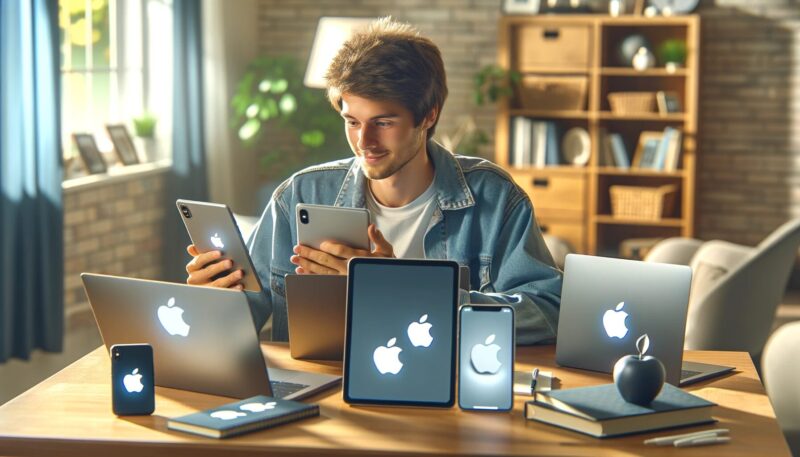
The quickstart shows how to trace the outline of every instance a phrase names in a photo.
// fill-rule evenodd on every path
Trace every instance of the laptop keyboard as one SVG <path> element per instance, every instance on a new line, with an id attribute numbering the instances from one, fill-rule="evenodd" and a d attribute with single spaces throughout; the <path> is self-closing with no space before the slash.
<path id="1" fill-rule="evenodd" d="M 681 380 L 686 379 L 699 374 L 702 373 L 699 371 L 685 370 L 681 370 Z"/>
<path id="2" fill-rule="evenodd" d="M 277 381 L 271 381 L 270 383 L 274 398 L 283 398 L 296 392 L 308 387 L 308 385 L 303 384 L 299 384 L 287 382 Z"/>

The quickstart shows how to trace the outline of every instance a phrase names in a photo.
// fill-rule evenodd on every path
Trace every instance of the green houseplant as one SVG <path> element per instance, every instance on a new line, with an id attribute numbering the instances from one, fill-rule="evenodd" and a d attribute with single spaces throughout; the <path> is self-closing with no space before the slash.
<path id="1" fill-rule="evenodd" d="M 505 97 L 512 96 L 521 78 L 521 74 L 513 70 L 508 70 L 496 65 L 485 65 L 473 76 L 472 93 L 472 102 L 479 107 L 485 104 L 493 104 Z M 478 128 L 472 115 L 460 116 L 458 125 L 452 134 L 440 134 L 441 143 L 451 151 L 467 155 L 478 155 L 480 147 L 489 143 L 489 136 L 484 129 Z"/>
<path id="2" fill-rule="evenodd" d="M 306 165 L 340 157 L 348 151 L 344 136 L 341 118 L 329 104 L 324 90 L 307 88 L 303 84 L 303 73 L 296 59 L 286 56 L 261 56 L 251 62 L 238 84 L 236 92 L 231 101 L 232 110 L 231 127 L 236 129 L 238 138 L 247 147 L 261 146 L 264 151 L 260 159 L 261 165 L 265 172 L 275 178 L 281 178 Z M 276 137 L 265 138 L 265 132 L 275 132 L 279 129 L 290 131 L 292 142 L 278 141 Z"/>
<path id="3" fill-rule="evenodd" d="M 687 53 L 687 47 L 685 41 L 681 39 L 668 39 L 663 41 L 658 48 L 658 53 L 660 60 L 664 65 L 669 64 L 673 64 L 679 66 L 681 66 L 685 64 Z"/>

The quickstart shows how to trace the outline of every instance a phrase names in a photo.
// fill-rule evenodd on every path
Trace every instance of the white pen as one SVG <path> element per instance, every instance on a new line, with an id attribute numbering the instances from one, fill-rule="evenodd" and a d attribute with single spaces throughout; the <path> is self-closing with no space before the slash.
<path id="1" fill-rule="evenodd" d="M 673 445 L 675 441 L 682 439 L 724 435 L 728 433 L 729 429 L 720 428 L 722 429 L 714 429 L 684 434 L 660 437 L 649 439 L 644 441 L 644 445 L 669 446 Z"/>
<path id="2" fill-rule="evenodd" d="M 699 438 L 688 438 L 675 441 L 674 446 L 677 447 L 684 447 L 697 446 L 727 443 L 731 441 L 731 437 L 709 436 Z"/>

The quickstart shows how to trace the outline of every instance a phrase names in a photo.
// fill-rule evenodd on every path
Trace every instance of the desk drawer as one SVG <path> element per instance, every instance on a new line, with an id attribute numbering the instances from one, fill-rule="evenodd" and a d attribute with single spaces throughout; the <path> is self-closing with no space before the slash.
<path id="1" fill-rule="evenodd" d="M 585 177 L 581 175 L 567 174 L 556 174 L 534 171 L 525 173 L 514 173 L 513 177 L 518 184 L 530 197 L 536 214 L 541 215 L 548 213 L 553 216 L 569 217 L 583 219 L 585 209 L 586 191 Z"/>
<path id="2" fill-rule="evenodd" d="M 555 67 L 581 69 L 590 67 L 591 28 L 587 25 L 528 25 L 520 26 L 516 31 L 514 42 L 516 49 L 514 53 L 517 57 L 516 68 L 521 72 L 534 72 L 542 69 Z"/>

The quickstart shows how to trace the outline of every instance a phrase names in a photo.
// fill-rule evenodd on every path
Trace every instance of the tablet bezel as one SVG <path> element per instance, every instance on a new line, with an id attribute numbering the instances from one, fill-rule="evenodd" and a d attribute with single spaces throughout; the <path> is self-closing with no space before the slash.
<path id="1" fill-rule="evenodd" d="M 350 259 L 348 268 L 345 339 L 345 349 L 343 361 L 343 399 L 348 404 L 393 406 L 439 407 L 446 408 L 455 406 L 455 388 L 457 345 L 457 334 L 459 295 L 459 266 L 457 262 L 446 260 L 407 259 L 381 258 L 357 258 Z M 365 399 L 352 397 L 349 392 L 351 343 L 353 311 L 352 300 L 354 282 L 355 278 L 354 270 L 357 265 L 388 265 L 448 267 L 452 269 L 452 275 L 453 279 L 452 290 L 453 301 L 452 305 L 451 346 L 450 368 L 449 373 L 450 378 L 449 399 L 443 402 L 371 399 Z"/>

